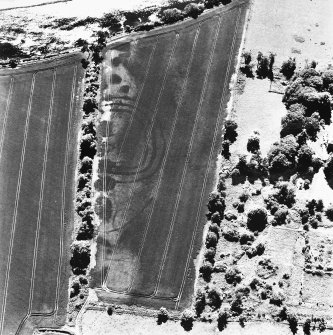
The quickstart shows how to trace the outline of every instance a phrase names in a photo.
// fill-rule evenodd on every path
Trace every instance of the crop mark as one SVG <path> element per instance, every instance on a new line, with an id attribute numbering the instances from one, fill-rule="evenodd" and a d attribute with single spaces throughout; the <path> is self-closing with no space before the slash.
<path id="1" fill-rule="evenodd" d="M 107 187 L 106 186 L 106 181 L 107 161 L 108 145 L 109 129 L 110 119 L 107 119 L 106 132 L 106 139 L 104 147 L 104 152 L 103 169 L 103 173 L 102 177 L 103 181 L 102 185 L 103 195 L 103 233 L 102 256 L 101 279 L 101 287 L 103 284 L 105 274 L 104 265 L 105 259 L 106 237 L 106 198 L 105 196 Z M 130 54 L 130 55 L 127 61 L 127 68 L 131 63 L 132 59 L 134 52 L 135 54 L 135 49 L 137 46 L 137 39 L 134 43 L 134 47 Z M 112 87 L 112 73 L 110 74 L 109 83 L 110 87 Z M 108 98 L 109 101 L 111 97 L 111 93 L 110 91 Z M 113 110 L 113 106 L 111 106 L 110 112 L 111 114 Z M 111 72 L 112 70 L 112 65 L 111 67 Z"/>
<path id="2" fill-rule="evenodd" d="M 4 293 L 2 305 L 1 315 L 0 324 L 1 322 L 0 334 L 3 334 L 4 320 L 6 308 L 6 301 L 7 297 L 11 263 L 12 254 L 15 232 L 18 207 L 23 169 L 24 161 L 25 157 L 25 153 L 29 123 L 31 113 L 32 101 L 34 91 L 36 74 L 38 72 L 34 72 L 32 78 L 29 101 L 25 123 L 24 137 L 22 150 L 21 152 L 21 156 L 19 172 L 16 194 L 14 210 L 12 221 L 11 231 L 10 244 L 7 260 L 6 275 L 4 289 Z"/>
<path id="3" fill-rule="evenodd" d="M 190 70 L 194 56 L 194 51 L 195 51 L 198 38 L 201 26 L 201 22 L 197 28 L 195 38 L 194 38 L 191 52 L 189 61 L 187 66 L 187 70 L 181 92 L 181 95 L 178 102 L 174 120 L 171 131 L 166 151 L 163 160 L 158 179 L 157 183 L 152 195 L 154 199 L 151 211 L 150 212 L 145 229 L 144 235 L 141 244 L 137 259 L 134 273 L 137 273 L 139 261 L 141 258 L 142 253 L 147 236 L 152 216 L 156 202 L 158 197 L 157 196 L 161 183 L 164 172 L 165 167 L 172 141 L 174 132 L 178 118 L 179 112 L 182 105 L 183 99 L 187 85 L 188 78 Z M 135 278 L 135 274 L 133 274 L 132 280 L 130 285 L 127 291 L 129 292 L 132 288 Z"/>
<path id="4" fill-rule="evenodd" d="M 145 152 L 150 140 L 153 128 L 158 110 L 159 103 L 162 93 L 164 89 L 167 73 L 168 68 L 167 68 L 158 98 L 155 106 L 151 124 L 148 131 L 146 140 L 145 145 L 142 151 L 132 186 L 129 191 L 129 201 L 127 202 L 125 210 L 121 221 L 120 228 L 116 241 L 115 247 L 112 253 L 109 263 L 107 272 L 107 276 L 103 284 L 104 290 L 109 290 L 106 285 L 108 278 L 111 265 L 111 260 L 112 260 L 116 250 L 117 250 L 119 239 L 121 235 L 124 224 L 126 220 L 127 212 L 130 207 L 135 188 L 135 184 L 137 179 L 138 174 L 142 165 Z M 168 67 L 169 67 L 179 36 L 180 35 L 176 35 L 175 43 L 173 47 L 172 54 L 169 59 Z"/>
<path id="5" fill-rule="evenodd" d="M 14 81 L 14 77 L 11 77 L 10 84 L 10 86 L 8 94 L 6 106 L 4 118 L 3 125 L 1 133 L 0 146 L 0 160 L 1 162 L 3 146 L 6 130 L 6 126 L 8 117 L 8 113 L 10 106 L 12 97 Z"/>
<path id="6" fill-rule="evenodd" d="M 183 277 L 181 287 L 178 296 L 176 300 L 176 309 L 178 309 L 181 298 L 184 288 L 185 283 L 186 275 L 191 257 L 192 252 L 196 233 L 201 214 L 201 209 L 207 181 L 209 169 L 214 152 L 214 149 L 217 137 L 218 130 L 221 122 L 223 108 L 224 102 L 224 98 L 228 83 L 228 79 L 231 67 L 232 62 L 234 57 L 234 49 L 237 35 L 238 31 L 238 26 L 241 12 L 243 7 L 239 7 L 238 14 L 236 21 L 235 28 L 228 64 L 226 75 L 219 108 L 218 116 L 214 132 L 213 141 L 211 146 L 210 153 L 206 170 L 200 198 L 199 206 L 198 207 L 195 225 L 195 228 L 193 232 L 189 251 Z"/>
<path id="7" fill-rule="evenodd" d="M 146 71 L 145 72 L 143 84 L 142 84 L 134 106 L 134 110 L 132 114 L 134 114 L 136 112 L 139 102 L 148 74 L 153 56 L 157 46 L 158 40 L 157 38 L 151 51 Z M 132 115 L 130 121 L 129 125 L 127 127 L 124 139 L 123 140 L 120 150 L 118 153 L 116 161 L 118 162 L 119 161 L 123 146 L 126 140 L 132 121 L 134 117 L 134 115 Z M 105 252 L 104 255 L 102 262 L 102 285 L 103 287 L 105 274 L 104 271 L 104 267 L 103 265 L 105 261 Z M 103 206 L 103 210 L 105 213 L 106 209 L 105 198 L 103 198 L 104 203 Z M 104 231 L 104 237 L 103 242 L 105 247 L 106 236 L 105 230 L 105 228 Z M 108 137 L 108 133 L 109 125 L 108 123 L 107 133 L 107 137 Z M 103 176 L 105 180 L 105 170 Z M 106 158 L 103 163 L 106 164 Z M 105 153 L 106 155 L 107 153 L 107 148 Z M 107 189 L 105 193 L 109 192 L 108 191 Z M 107 271 L 107 277 L 108 275 L 108 269 Z M 109 188 L 109 184 L 107 188 Z M 106 142 L 108 142 L 107 139 Z"/>
<path id="8" fill-rule="evenodd" d="M 167 241 L 164 251 L 162 260 L 159 271 L 158 277 L 154 291 L 154 296 L 156 296 L 159 287 L 164 266 L 169 248 L 170 243 L 177 214 L 178 208 L 185 179 L 187 171 L 188 164 L 192 150 L 193 142 L 195 138 L 195 132 L 205 96 L 208 80 L 212 63 L 213 63 L 213 57 L 214 55 L 221 24 L 221 15 L 218 20 L 217 27 L 210 53 L 209 61 L 205 76 L 204 82 L 199 103 L 194 124 L 193 127 L 191 137 L 183 171 L 181 180 L 177 195 L 175 206 L 168 234 Z"/>
<path id="9" fill-rule="evenodd" d="M 50 103 L 48 116 L 46 137 L 45 142 L 43 161 L 42 177 L 41 181 L 39 201 L 39 204 L 37 220 L 37 225 L 35 235 L 34 253 L 33 260 L 33 264 L 31 276 L 30 280 L 31 282 L 30 286 L 28 311 L 26 315 L 22 320 L 15 334 L 19 334 L 26 320 L 30 317 L 31 313 L 33 298 L 34 287 L 35 273 L 37 261 L 38 249 L 39 235 L 41 220 L 42 211 L 43 203 L 44 190 L 45 176 L 47 161 L 49 142 L 49 136 L 50 132 L 53 109 L 54 95 L 56 76 L 56 68 L 53 73 L 53 78 L 52 83 Z"/>
<path id="10" fill-rule="evenodd" d="M 66 143 L 65 160 L 63 176 L 62 193 L 61 201 L 62 199 L 61 216 L 61 222 L 60 239 L 59 256 L 57 276 L 56 294 L 55 305 L 54 310 L 52 314 L 54 314 L 54 320 L 56 319 L 57 315 L 59 300 L 60 283 L 62 263 L 63 261 L 63 251 L 65 224 L 65 208 L 66 204 L 65 201 L 66 191 L 67 171 L 69 155 L 70 142 L 71 132 L 70 133 L 71 127 L 73 110 L 75 94 L 77 71 L 78 66 L 76 65 L 74 68 L 71 97 L 70 105 L 69 116 L 67 127 L 67 136 Z"/>
<path id="11" fill-rule="evenodd" d="M 144 79 L 134 105 L 129 124 L 126 129 L 126 132 L 119 151 L 118 156 L 117 154 L 116 164 L 118 164 L 120 159 L 121 154 L 129 132 L 131 126 L 141 97 L 147 79 L 151 64 L 151 62 L 155 53 L 156 48 L 158 43 L 158 39 L 156 38 L 154 45 L 150 54 L 146 69 L 144 76 Z M 107 193 L 109 190 L 109 186 L 111 182 L 109 182 L 109 184 L 107 188 Z"/>

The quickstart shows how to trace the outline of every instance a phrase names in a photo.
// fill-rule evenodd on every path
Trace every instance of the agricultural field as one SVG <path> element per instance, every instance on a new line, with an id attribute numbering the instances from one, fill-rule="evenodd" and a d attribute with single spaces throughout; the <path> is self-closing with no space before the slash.
<path id="1" fill-rule="evenodd" d="M 75 170 L 77 157 L 77 141 L 81 87 L 83 72 L 78 53 L 51 61 L 48 61 L 14 70 L 0 70 L 0 183 L 2 191 L 0 197 L 0 288 L 0 334 L 31 334 L 35 327 L 59 327 L 65 325 L 68 297 L 68 279 L 70 275 L 69 258 L 69 248 L 73 226 L 74 207 L 73 207 Z"/>
<path id="2" fill-rule="evenodd" d="M 91 270 L 92 280 L 91 285 L 103 301 L 143 305 L 149 307 L 183 308 L 190 305 L 194 286 L 196 258 L 202 243 L 203 226 L 205 222 L 206 202 L 215 182 L 216 161 L 221 145 L 221 132 L 229 96 L 229 83 L 234 69 L 242 36 L 248 1 L 235 1 L 229 6 L 204 14 L 200 18 L 148 33 L 141 37 L 133 36 L 108 47 L 104 54 L 100 110 L 101 114 L 98 128 L 99 144 L 98 179 L 95 183 L 96 193 L 96 211 L 100 220 L 95 267 Z"/>

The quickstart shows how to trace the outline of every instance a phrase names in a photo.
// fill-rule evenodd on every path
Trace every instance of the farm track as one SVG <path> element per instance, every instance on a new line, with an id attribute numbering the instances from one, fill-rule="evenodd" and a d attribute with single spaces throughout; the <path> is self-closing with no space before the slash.
<path id="1" fill-rule="evenodd" d="M 195 23 L 183 23 L 171 28 L 146 34 L 143 38 L 136 38 L 113 45 L 108 49 L 133 48 L 135 43 L 146 49 L 144 57 L 133 52 L 135 67 L 128 68 L 129 75 L 140 89 L 136 97 L 135 107 L 130 119 L 123 128 L 119 128 L 117 136 L 123 140 L 116 145 L 110 133 L 106 133 L 102 161 L 104 168 L 98 171 L 103 182 L 103 234 L 97 250 L 103 257 L 97 257 L 97 265 L 93 272 L 93 286 L 102 300 L 158 307 L 162 305 L 178 308 L 188 305 L 193 288 L 195 273 L 193 260 L 196 256 L 201 244 L 202 232 L 199 221 L 205 222 L 205 212 L 204 203 L 213 187 L 217 157 L 220 145 L 219 141 L 229 93 L 228 87 L 241 39 L 247 8 L 247 1 L 238 1 L 229 10 L 213 12 Z M 158 39 L 155 52 L 156 56 L 152 56 L 151 46 Z M 118 115 L 121 110 L 114 109 L 110 115 Z M 112 92 L 113 83 L 109 82 L 106 86 Z M 99 128 L 99 134 L 103 133 L 104 126 Z M 117 157 L 115 165 L 110 157 Z M 102 279 L 102 285 L 98 285 L 98 278 Z M 121 149 L 115 155 L 116 147 Z M 113 124 L 109 121 L 108 128 Z"/>
<path id="2" fill-rule="evenodd" d="M 0 183 L 4 192 L 0 195 L 1 233 L 0 281 L 2 289 L 0 293 L 1 310 L 0 318 L 1 325 L 0 334 L 28 334 L 35 326 L 57 327 L 65 323 L 69 269 L 68 261 L 69 253 L 64 253 L 64 248 L 69 249 L 69 238 L 73 225 L 73 218 L 74 176 L 76 161 L 76 138 L 78 131 L 80 85 L 84 70 L 78 69 L 79 55 L 59 58 L 60 59 L 10 71 L 0 71 L 0 86 L 6 88 L 7 96 L 0 95 L 0 120 L 2 124 L 1 135 Z M 71 170 L 67 171 L 70 164 Z"/>

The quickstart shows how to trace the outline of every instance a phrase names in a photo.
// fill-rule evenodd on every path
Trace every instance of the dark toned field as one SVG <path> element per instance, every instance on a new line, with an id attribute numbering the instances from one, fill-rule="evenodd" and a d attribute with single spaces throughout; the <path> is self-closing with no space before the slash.
<path id="1" fill-rule="evenodd" d="M 204 15 L 199 19 L 186 22 L 110 46 L 106 52 L 103 70 L 102 120 L 99 127 L 100 145 L 99 179 L 95 185 L 100 194 L 96 207 L 101 220 L 100 232 L 97 248 L 97 264 L 93 272 L 93 285 L 101 298 L 107 301 L 141 304 L 147 306 L 177 308 L 187 306 L 193 289 L 195 274 L 195 259 L 201 244 L 203 226 L 205 222 L 206 202 L 215 182 L 216 162 L 221 143 L 221 131 L 225 114 L 225 108 L 229 98 L 229 84 L 234 68 L 241 40 L 247 8 L 247 1 L 234 1 L 231 6 L 218 9 Z"/>
<path id="2" fill-rule="evenodd" d="M 0 230 L 0 334 L 31 334 L 34 327 L 55 327 L 65 324 L 68 291 L 69 265 L 69 249 L 71 234 L 73 227 L 73 213 L 74 181 L 79 113 L 79 99 L 83 74 L 79 55 L 74 55 L 17 70 L 0 70 Z"/>

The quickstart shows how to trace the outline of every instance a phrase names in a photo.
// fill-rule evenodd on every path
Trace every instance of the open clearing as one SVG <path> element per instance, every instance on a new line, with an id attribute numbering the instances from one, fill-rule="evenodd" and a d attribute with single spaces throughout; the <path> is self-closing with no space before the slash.
<path id="1" fill-rule="evenodd" d="M 99 127 L 100 147 L 99 179 L 95 188 L 100 192 L 96 207 L 101 223 L 97 247 L 97 266 L 92 270 L 93 284 L 102 300 L 141 304 L 147 306 L 177 308 L 189 305 L 195 277 L 195 258 L 201 245 L 207 198 L 215 182 L 216 159 L 219 151 L 222 124 L 229 95 L 229 85 L 240 43 L 247 9 L 246 1 L 236 1 L 230 6 L 209 12 L 196 21 L 191 20 L 146 35 L 142 38 L 134 38 L 110 46 L 106 52 L 103 70 L 102 97 L 101 105 L 103 113 Z"/>
<path id="2" fill-rule="evenodd" d="M 68 295 L 69 261 L 69 248 L 73 222 L 74 172 L 75 174 L 79 99 L 83 73 L 79 55 L 71 55 L 57 60 L 15 70 L 0 71 L 0 182 L 2 189 L 0 197 L 0 225 L 1 229 L 0 242 L 0 306 L 0 334 L 30 334 L 37 323 L 39 327 L 57 327 L 65 324 Z"/>

